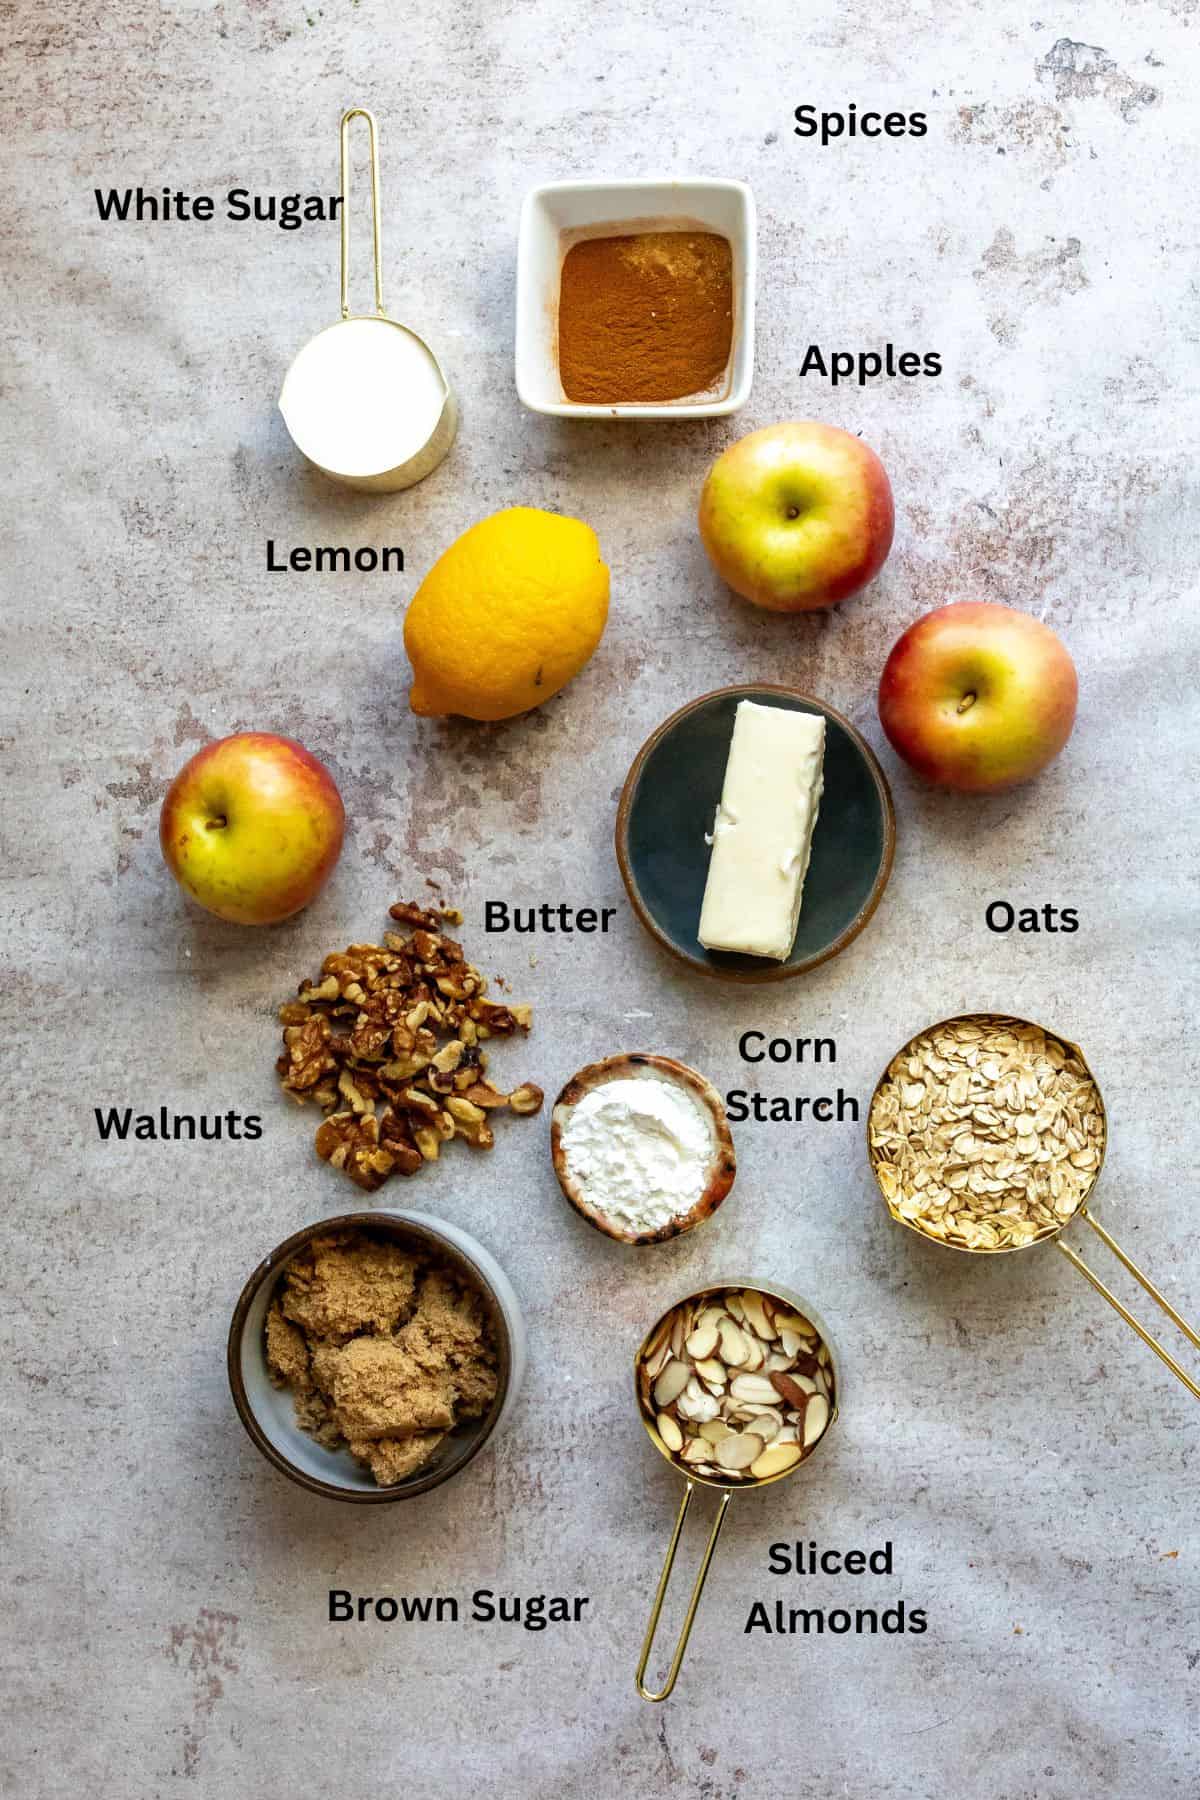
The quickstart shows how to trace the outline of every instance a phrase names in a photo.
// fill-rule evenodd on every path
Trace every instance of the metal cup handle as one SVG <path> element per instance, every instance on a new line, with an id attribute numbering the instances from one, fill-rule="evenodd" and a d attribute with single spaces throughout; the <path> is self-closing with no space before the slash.
<path id="1" fill-rule="evenodd" d="M 696 1484 L 689 1481 L 681 1504 L 652 1606 L 648 1627 L 636 1672 L 637 1691 L 644 1700 L 658 1702 L 665 1700 L 673 1690 L 680 1670 L 704 1586 L 731 1497 L 731 1491 L 723 1494 L 691 1594 L 686 1614 L 663 1688 L 655 1693 L 646 1687 L 644 1680 L 679 1542 Z"/>
<path id="2" fill-rule="evenodd" d="M 380 183 L 377 125 L 373 115 L 368 109 L 357 107 L 345 111 L 340 122 L 340 171 L 341 193 L 340 222 L 340 294 L 342 319 L 350 317 L 349 280 L 350 236 L 349 219 L 350 178 L 349 165 L 350 122 L 358 117 L 367 120 L 369 145 L 373 239 L 375 313 L 384 317 L 381 232 Z"/>
<path id="3" fill-rule="evenodd" d="M 1195 1399 L 1200 1399 L 1200 1387 L 1158 1341 L 1117 1298 L 1076 1252 L 1059 1238 L 1056 1242 L 1057 1248 L 1157 1356 Z M 1075 1216 L 1084 1218 L 1102 1241 L 1192 1345 L 1200 1350 L 1200 1334 L 1186 1322 L 1146 1275 L 1121 1248 L 1107 1231 L 1092 1216 L 1086 1206 L 1080 1206 Z"/>

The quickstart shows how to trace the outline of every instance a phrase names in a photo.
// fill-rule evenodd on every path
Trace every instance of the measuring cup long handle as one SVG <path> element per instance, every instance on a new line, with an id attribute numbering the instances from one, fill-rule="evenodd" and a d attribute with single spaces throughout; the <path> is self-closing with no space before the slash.
<path id="1" fill-rule="evenodd" d="M 340 282 L 341 315 L 344 319 L 350 315 L 349 283 L 350 232 L 349 223 L 350 175 L 349 168 L 350 123 L 356 118 L 365 118 L 368 128 L 373 238 L 375 311 L 377 315 L 384 315 L 382 271 L 380 184 L 377 126 L 373 114 L 365 108 L 355 107 L 344 112 L 340 124 L 340 179 L 341 183 L 340 236 L 341 259 Z"/>
<path id="2" fill-rule="evenodd" d="M 697 1609 L 731 1496 L 728 1491 L 723 1495 L 693 1587 L 684 1621 L 662 1690 L 655 1692 L 646 1687 L 644 1680 L 679 1542 L 696 1485 L 689 1481 L 679 1511 L 656 1592 L 636 1674 L 637 1691 L 643 1699 L 654 1702 L 665 1700 L 673 1690 L 681 1667 Z"/>
<path id="3" fill-rule="evenodd" d="M 1159 1358 L 1194 1398 L 1200 1400 L 1200 1387 L 1148 1330 L 1143 1326 L 1074 1250 L 1059 1238 L 1056 1243 L 1059 1250 Z M 1142 1270 L 1092 1216 L 1086 1207 L 1080 1207 L 1079 1213 L 1140 1285 L 1191 1344 L 1200 1350 L 1200 1335 L 1176 1310 Z"/>

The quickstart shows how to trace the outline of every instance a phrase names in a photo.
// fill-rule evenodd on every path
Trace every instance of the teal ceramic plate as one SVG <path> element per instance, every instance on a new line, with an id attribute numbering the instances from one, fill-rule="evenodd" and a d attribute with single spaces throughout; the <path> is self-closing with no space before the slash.
<path id="1" fill-rule="evenodd" d="M 787 687 L 746 683 L 697 698 L 665 721 L 644 744 L 627 776 L 617 814 L 616 853 L 624 882 L 638 918 L 660 945 L 690 967 L 708 976 L 745 982 L 777 981 L 802 974 L 839 953 L 862 931 L 876 909 L 891 872 L 895 840 L 894 812 L 888 783 L 870 747 L 847 720 L 823 702 Z M 707 843 L 721 791 L 737 705 L 742 699 L 825 716 L 824 787 L 795 943 L 787 962 L 706 950 L 696 934 L 711 853 Z"/>

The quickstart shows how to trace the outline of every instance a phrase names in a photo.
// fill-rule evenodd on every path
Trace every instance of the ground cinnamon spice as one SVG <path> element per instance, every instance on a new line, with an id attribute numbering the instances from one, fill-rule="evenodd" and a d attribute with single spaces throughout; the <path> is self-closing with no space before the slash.
<path id="1" fill-rule="evenodd" d="M 648 403 L 682 398 L 708 390 L 722 374 L 729 359 L 733 322 L 732 248 L 726 238 L 709 232 L 655 231 L 583 240 L 569 248 L 562 265 L 558 327 L 558 361 L 563 390 L 568 400 L 598 404 Z"/>

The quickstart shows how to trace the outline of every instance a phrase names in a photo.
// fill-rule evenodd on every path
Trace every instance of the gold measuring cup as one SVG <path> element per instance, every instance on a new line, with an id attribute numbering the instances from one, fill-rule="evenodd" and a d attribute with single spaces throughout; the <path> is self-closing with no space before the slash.
<path id="1" fill-rule="evenodd" d="M 291 364 L 280 392 L 279 407 L 294 442 L 308 461 L 338 482 L 363 491 L 394 491 L 415 485 L 444 460 L 458 427 L 456 402 L 436 356 L 419 334 L 387 315 L 383 297 L 381 208 L 377 125 L 371 111 L 356 107 L 344 112 L 340 122 L 340 320 L 306 343 Z M 374 265 L 374 313 L 352 314 L 349 293 L 350 225 L 349 135 L 351 122 L 358 117 L 368 122 Z"/>
<path id="2" fill-rule="evenodd" d="M 1072 1246 L 1062 1241 L 1062 1233 L 1076 1218 L 1083 1219 L 1191 1344 L 1200 1350 L 1200 1334 L 1186 1322 L 1142 1270 L 1095 1219 L 1086 1205 L 1103 1168 L 1108 1138 L 1108 1121 L 1101 1090 L 1079 1046 L 1061 1034 L 1028 1020 L 1001 1013 L 971 1013 L 940 1021 L 916 1034 L 892 1058 L 876 1085 L 868 1111 L 867 1132 L 868 1157 L 886 1207 L 894 1220 L 942 1247 L 982 1256 L 993 1256 L 1051 1241 L 1166 1366 L 1194 1398 L 1200 1399 L 1200 1387 L 1156 1338 L 1131 1313 Z M 889 1193 L 880 1169 L 887 1162 L 877 1154 L 873 1141 L 876 1106 L 894 1065 L 913 1050 L 919 1041 L 962 1025 L 997 1026 L 1015 1031 L 1034 1030 L 1060 1045 L 1078 1061 L 1095 1090 L 1101 1125 L 1096 1164 L 1079 1205 L 1062 1223 L 1041 1228 L 1029 1241 L 992 1247 L 954 1242 L 931 1231 L 925 1222 L 903 1216 L 900 1197 Z"/>
<path id="3" fill-rule="evenodd" d="M 649 1622 L 636 1671 L 637 1691 L 644 1700 L 663 1702 L 673 1691 L 685 1654 L 692 1627 L 729 1504 L 735 1491 L 765 1489 L 803 1469 L 826 1440 L 838 1415 L 842 1385 L 828 1331 L 812 1308 L 789 1289 L 755 1280 L 728 1280 L 711 1283 L 673 1304 L 654 1323 L 634 1357 L 634 1388 L 641 1419 L 656 1449 L 685 1478 L 686 1486 L 652 1605 Z M 656 1409 L 647 1397 L 655 1379 L 642 1374 L 652 1354 L 661 1347 L 661 1330 L 679 1309 L 734 1290 L 751 1291 L 805 1317 L 818 1335 L 817 1354 L 826 1353 L 829 1388 L 827 1421 L 819 1436 L 787 1470 L 753 1479 L 746 1473 L 721 1478 L 697 1473 L 666 1445 L 659 1430 Z M 651 1691 L 644 1680 L 683 1528 L 696 1487 L 715 1489 L 722 1497 L 698 1571 L 663 1688 Z"/>

